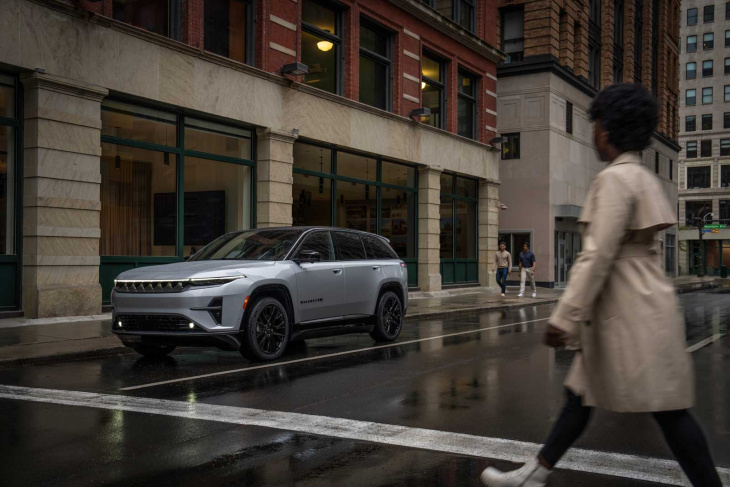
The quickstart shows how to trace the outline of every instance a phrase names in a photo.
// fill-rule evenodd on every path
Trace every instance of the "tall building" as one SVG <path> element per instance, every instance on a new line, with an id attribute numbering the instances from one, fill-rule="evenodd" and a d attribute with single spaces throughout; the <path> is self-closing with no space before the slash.
<path id="1" fill-rule="evenodd" d="M 586 113 L 591 100 L 598 90 L 616 82 L 641 83 L 655 95 L 660 108 L 660 121 L 651 145 L 643 154 L 643 163 L 660 177 L 667 195 L 676 204 L 677 199 L 676 168 L 679 147 L 677 143 L 677 120 L 680 0 L 570 0 L 546 2 L 535 0 L 500 0 L 501 46 L 509 58 L 498 66 L 498 132 L 507 139 L 500 164 L 501 200 L 509 209 L 500 214 L 500 237 L 514 253 L 521 251 L 523 242 L 530 242 L 537 257 L 537 282 L 548 287 L 563 285 L 582 245 L 577 222 L 592 178 L 605 167 L 595 154 L 592 126 Z M 668 275 L 676 272 L 676 226 L 661 234 L 662 253 Z"/>
<path id="2" fill-rule="evenodd" d="M 685 0 L 681 22 L 682 48 L 680 58 L 680 84 L 681 94 L 680 117 L 680 143 L 683 149 L 680 153 L 679 182 L 679 266 L 680 274 L 696 274 L 702 264 L 702 254 L 696 219 L 723 220 L 730 224 L 730 104 L 730 48 L 730 3 L 716 3 L 706 0 Z M 730 266 L 730 229 L 708 229 L 703 238 L 705 271 L 711 274 L 720 272 L 721 266 Z"/>
<path id="3" fill-rule="evenodd" d="M 497 240 L 499 151 L 488 143 L 496 134 L 496 65 L 504 56 L 497 48 L 497 5 L 487 0 L 3 0 L 0 11 L 0 310 L 21 310 L 28 317 L 97 314 L 109 300 L 114 277 L 128 268 L 180 261 L 226 231 L 282 225 L 332 225 L 373 231 L 388 237 L 408 266 L 410 283 L 425 291 L 440 290 L 442 285 L 487 284 L 490 259 Z"/>

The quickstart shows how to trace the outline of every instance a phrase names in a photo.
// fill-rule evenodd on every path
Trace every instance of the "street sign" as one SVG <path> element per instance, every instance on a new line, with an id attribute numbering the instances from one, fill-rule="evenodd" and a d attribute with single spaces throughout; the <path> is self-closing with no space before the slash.
<path id="1" fill-rule="evenodd" d="M 727 224 L 708 224 L 703 226 L 706 229 L 725 229 L 727 228 Z"/>
<path id="2" fill-rule="evenodd" d="M 715 234 L 719 233 L 719 230 L 718 229 L 714 229 L 713 228 L 712 233 Z"/>
<path id="3" fill-rule="evenodd" d="M 715 232 L 715 230 L 709 229 L 703 229 L 700 231 L 704 234 L 705 233 L 711 233 Z"/>

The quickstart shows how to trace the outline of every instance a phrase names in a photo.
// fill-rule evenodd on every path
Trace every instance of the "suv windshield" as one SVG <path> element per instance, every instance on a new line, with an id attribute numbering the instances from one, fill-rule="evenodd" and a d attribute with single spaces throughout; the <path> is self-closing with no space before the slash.
<path id="1" fill-rule="evenodd" d="M 225 235 L 214 241 L 192 256 L 188 261 L 223 260 L 266 260 L 271 261 L 283 259 L 301 234 L 302 230 L 281 229 L 283 230 L 257 230 Z"/>

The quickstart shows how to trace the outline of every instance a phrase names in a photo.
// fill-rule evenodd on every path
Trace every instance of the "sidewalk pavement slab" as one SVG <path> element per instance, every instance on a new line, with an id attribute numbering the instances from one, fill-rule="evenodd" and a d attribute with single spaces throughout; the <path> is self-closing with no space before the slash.
<path id="1" fill-rule="evenodd" d="M 130 349 L 122 346 L 118 338 L 111 333 L 111 314 L 89 316 L 36 319 L 0 319 L 0 366 L 22 365 L 126 353 L 131 353 Z M 532 298 L 529 290 L 522 299 L 517 297 L 518 287 L 508 287 L 507 297 L 501 297 L 495 288 L 471 287 L 441 291 L 437 293 L 413 292 L 409 294 L 409 307 L 405 320 L 455 316 L 484 311 L 501 311 L 523 307 L 556 303 L 562 293 L 561 289 L 538 288 L 538 298 Z M 674 279 L 679 293 L 711 288 L 730 286 L 727 279 L 712 277 L 699 278 L 691 276 Z"/>

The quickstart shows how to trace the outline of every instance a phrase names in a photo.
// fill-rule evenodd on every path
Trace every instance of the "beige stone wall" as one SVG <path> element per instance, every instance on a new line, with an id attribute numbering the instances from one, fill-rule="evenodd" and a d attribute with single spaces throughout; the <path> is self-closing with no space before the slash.
<path id="1" fill-rule="evenodd" d="M 100 104 L 107 91 L 97 87 L 58 77 L 34 73 L 23 78 L 25 95 L 23 267 L 23 306 L 27 317 L 39 317 L 93 314 L 101 309 L 101 289 L 99 284 L 100 192 L 100 131 L 101 127 Z"/>

